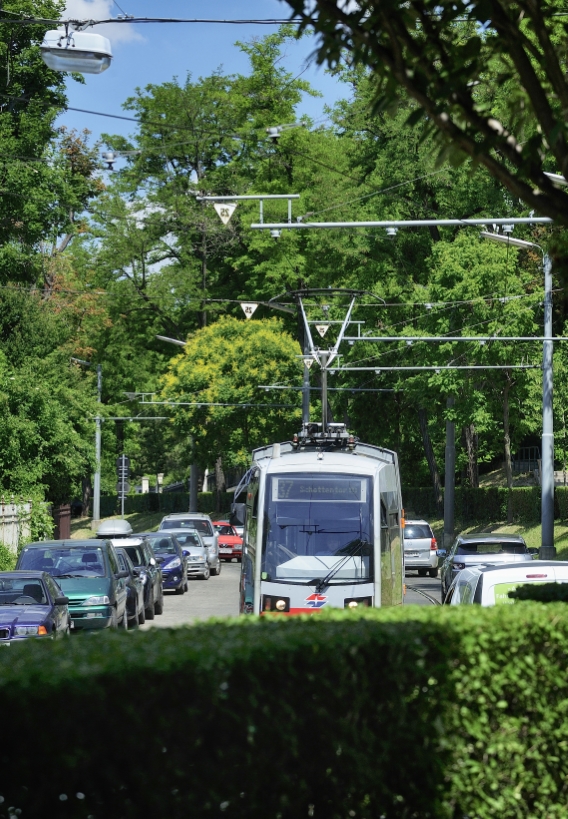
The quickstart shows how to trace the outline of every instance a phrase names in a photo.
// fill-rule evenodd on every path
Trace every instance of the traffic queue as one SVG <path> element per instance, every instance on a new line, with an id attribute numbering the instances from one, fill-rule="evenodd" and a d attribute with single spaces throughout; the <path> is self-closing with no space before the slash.
<path id="1" fill-rule="evenodd" d="M 182 595 L 189 591 L 189 582 L 194 579 L 206 580 L 220 574 L 222 561 L 236 558 L 240 562 L 242 554 L 242 541 L 230 524 L 223 521 L 213 524 L 209 516 L 199 512 L 164 516 L 157 532 L 134 533 L 130 524 L 124 520 L 104 521 L 97 530 L 95 538 L 79 540 L 53 540 L 26 544 L 21 550 L 14 571 L 0 572 L 0 644 L 5 646 L 22 639 L 44 637 L 57 638 L 74 632 L 134 628 L 164 613 L 165 592 Z"/>

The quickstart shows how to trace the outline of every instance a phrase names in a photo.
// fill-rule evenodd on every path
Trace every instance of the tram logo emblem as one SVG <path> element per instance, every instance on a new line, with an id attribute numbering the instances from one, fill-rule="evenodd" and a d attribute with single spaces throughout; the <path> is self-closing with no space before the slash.
<path id="1" fill-rule="evenodd" d="M 312 608 L 320 608 L 325 605 L 327 600 L 327 596 L 315 593 L 313 593 L 305 599 L 306 606 Z"/>

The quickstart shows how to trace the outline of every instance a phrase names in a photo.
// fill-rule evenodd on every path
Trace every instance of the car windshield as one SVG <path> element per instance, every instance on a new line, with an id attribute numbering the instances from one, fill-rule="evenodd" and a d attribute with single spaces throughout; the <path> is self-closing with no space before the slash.
<path id="1" fill-rule="evenodd" d="M 265 580 L 305 583 L 326 578 L 332 583 L 350 583 L 372 580 L 372 492 L 370 478 L 349 475 L 288 474 L 284 476 L 269 476 L 266 494 L 261 578 Z"/>
<path id="2" fill-rule="evenodd" d="M 20 569 L 37 570 L 45 571 L 55 577 L 106 577 L 106 564 L 102 548 L 94 546 L 79 548 L 64 548 L 50 547 L 24 550 L 20 558 L 18 566 Z"/>
<path id="3" fill-rule="evenodd" d="M 159 536 L 161 537 L 147 538 L 151 546 L 154 553 L 167 554 L 173 555 L 179 553 L 172 538 L 168 536 Z"/>
<path id="4" fill-rule="evenodd" d="M 39 604 L 46 605 L 49 601 L 42 581 L 36 577 L 19 577 L 17 578 L 4 578 L 0 579 L 0 606 L 21 605 L 35 605 Z"/>
<path id="5" fill-rule="evenodd" d="M 478 554 L 483 555 L 504 554 L 527 554 L 527 548 L 525 544 L 504 541 L 506 542 L 485 542 L 473 543 L 469 542 L 459 544 L 457 550 L 457 554 L 464 555 L 474 555 Z"/>
<path id="6" fill-rule="evenodd" d="M 162 521 L 160 528 L 163 529 L 169 529 L 186 528 L 193 529 L 208 537 L 214 534 L 210 520 L 204 519 L 182 518 L 184 519 L 172 519 Z"/>
<path id="7" fill-rule="evenodd" d="M 228 525 L 215 525 L 215 529 L 216 529 L 219 535 L 223 535 L 234 536 L 234 532 L 232 526 Z"/>
<path id="8" fill-rule="evenodd" d="M 428 538 L 432 538 L 432 533 L 429 526 L 424 524 L 406 524 L 404 531 L 404 539 L 407 540 Z"/>
<path id="9" fill-rule="evenodd" d="M 134 566 L 141 566 L 145 564 L 142 547 L 136 546 L 123 546 L 124 550 L 128 555 Z"/>
<path id="10" fill-rule="evenodd" d="M 180 533 L 176 532 L 176 538 L 181 545 L 189 547 L 192 546 L 199 546 L 199 547 L 203 545 L 199 538 L 196 534 L 188 532 L 189 533 Z"/>

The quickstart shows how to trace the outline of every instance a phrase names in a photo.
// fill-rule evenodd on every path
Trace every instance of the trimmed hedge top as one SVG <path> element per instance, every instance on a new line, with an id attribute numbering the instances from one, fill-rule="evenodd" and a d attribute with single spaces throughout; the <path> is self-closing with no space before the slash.
<path id="1" fill-rule="evenodd" d="M 568 602 L 568 583 L 545 583 L 541 584 L 535 583 L 521 585 L 508 593 L 509 597 L 516 600 L 535 601 L 544 603 L 557 602 Z"/>
<path id="2" fill-rule="evenodd" d="M 568 645 L 568 622 L 563 605 L 522 604 L 491 609 L 475 607 L 330 613 L 306 618 L 265 617 L 218 621 L 187 628 L 80 636 L 56 643 L 30 641 L 0 654 L 0 692 L 5 714 L 12 715 L 14 730 L 3 732 L 0 790 L 4 805 L 21 808 L 23 817 L 168 818 L 233 816 L 242 819 L 295 819 L 299 817 L 421 817 L 557 819 L 567 816 L 565 790 L 568 777 L 568 681 L 564 672 Z"/>

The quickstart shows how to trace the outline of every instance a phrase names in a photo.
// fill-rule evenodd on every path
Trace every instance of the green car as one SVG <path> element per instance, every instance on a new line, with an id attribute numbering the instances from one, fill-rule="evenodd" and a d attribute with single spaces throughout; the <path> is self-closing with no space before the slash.
<path id="1" fill-rule="evenodd" d="M 126 579 L 130 574 L 126 571 L 121 571 L 113 545 L 109 540 L 85 540 L 81 541 L 59 540 L 27 544 L 19 555 L 16 569 L 44 571 L 53 576 L 69 602 L 68 606 L 72 630 L 102 629 L 110 627 L 127 627 L 127 612 L 126 608 L 127 594 Z"/>

